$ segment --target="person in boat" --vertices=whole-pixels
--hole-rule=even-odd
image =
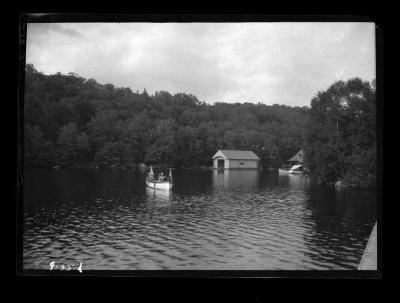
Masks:
[[[151,180],[155,178],[154,177],[153,173],[149,172],[147,176],[147,178]]]
[[[159,178],[159,181],[165,181],[166,179],[166,178],[161,171]]]

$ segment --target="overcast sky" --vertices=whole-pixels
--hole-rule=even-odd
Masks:
[[[267,104],[284,104],[294,106],[309,106],[311,98],[319,91],[327,89],[334,81],[358,77],[367,80],[375,79],[375,40],[373,23],[49,23],[35,24],[28,24],[26,58],[27,63],[31,63],[40,71],[46,74],[74,72],[85,78],[93,78],[102,84],[111,83],[117,86],[130,87],[133,91],[146,89],[152,95],[155,91],[166,90],[173,94],[181,92],[195,95],[199,100],[209,102],[259,102]]]

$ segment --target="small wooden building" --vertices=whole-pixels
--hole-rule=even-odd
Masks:
[[[259,169],[259,162],[260,158],[252,151],[228,150],[220,150],[212,157],[213,161],[213,168],[218,169]]]
[[[304,160],[304,150],[302,149],[298,152],[291,158],[286,162],[290,163],[292,165],[299,164],[303,164]]]

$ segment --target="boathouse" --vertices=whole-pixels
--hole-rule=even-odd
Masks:
[[[213,161],[213,168],[218,169],[259,169],[259,162],[260,158],[252,151],[230,150],[220,150],[212,157]]]
[[[302,149],[298,152],[291,158],[286,162],[290,163],[292,165],[299,164],[303,164],[304,162],[304,150]]]

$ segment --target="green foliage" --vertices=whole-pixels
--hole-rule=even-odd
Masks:
[[[303,146],[303,140],[310,109],[278,105],[269,106],[262,104],[242,103],[217,103],[210,105],[199,101],[195,96],[182,93],[173,95],[165,91],[160,91],[150,96],[146,90],[140,92],[133,92],[128,88],[118,88],[111,84],[103,85],[92,79],[87,80],[72,73],[68,74],[45,75],[39,72],[31,65],[26,65],[25,81],[24,123],[26,124],[24,157],[26,164],[34,166],[44,166],[59,165],[70,167],[78,166],[129,167],[141,162],[170,165],[175,167],[202,166],[212,166],[211,156],[219,149],[234,149],[253,150],[261,159],[263,165],[277,167],[284,162]]]
[[[320,92],[312,99],[309,124],[307,128],[305,149],[306,161],[312,175],[316,177],[325,183],[333,183],[340,179],[352,186],[374,186],[376,179],[376,120],[375,87],[368,82],[364,82],[360,79],[356,78],[346,82],[340,81],[335,83],[324,92]]]
[[[88,158],[89,148],[88,137],[85,132],[79,132],[78,128],[74,122],[72,122],[67,125],[61,128],[57,144],[59,151],[59,164],[66,166],[79,166],[83,165]]]
[[[40,167],[45,167],[52,166],[56,161],[56,152],[54,144],[50,141],[45,139],[43,133],[38,126],[34,126],[26,125],[24,131],[24,160],[27,165],[34,165]]]

